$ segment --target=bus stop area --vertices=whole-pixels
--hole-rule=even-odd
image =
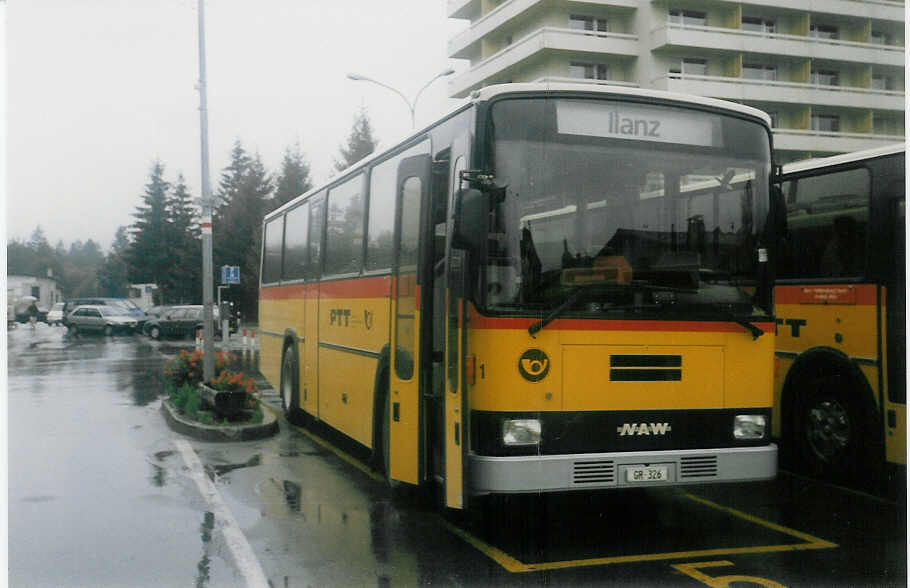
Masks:
[[[280,586],[379,586],[608,585],[726,586],[738,582],[769,586],[894,586],[906,584],[906,510],[903,498],[882,497],[783,472],[769,482],[495,497],[470,516],[439,510],[431,491],[390,488],[382,475],[337,439],[315,429],[293,425],[279,415],[280,433],[252,442],[202,443],[170,430],[160,413],[160,369],[165,361],[194,341],[156,341],[140,336],[67,338],[61,329],[39,325],[35,333],[26,328],[9,332],[10,489],[10,585],[175,585],[192,581],[201,586],[257,585],[256,578]],[[281,415],[281,399],[258,374],[253,351],[244,367],[259,382],[268,411]],[[31,537],[43,537],[40,549]]]

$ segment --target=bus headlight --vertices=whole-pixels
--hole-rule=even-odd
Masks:
[[[733,434],[735,439],[745,440],[756,439],[760,439],[765,436],[766,424],[766,416],[753,414],[751,415],[736,415],[734,421]]]
[[[539,445],[541,437],[541,424],[539,420],[534,419],[503,420],[503,444],[507,446],[530,445]]]

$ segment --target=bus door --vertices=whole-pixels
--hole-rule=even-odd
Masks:
[[[421,317],[422,297],[432,295],[432,288],[420,288],[428,273],[423,270],[427,238],[430,178],[430,157],[426,154],[403,159],[398,169],[397,186],[397,211],[395,239],[396,257],[393,270],[390,380],[388,406],[388,421],[383,424],[389,429],[389,454],[388,474],[390,479],[416,484],[422,481],[424,413],[423,401],[420,394],[421,370]]]
[[[467,399],[464,394],[462,376],[464,369],[464,349],[466,337],[463,327],[466,308],[464,298],[467,288],[466,252],[451,247],[451,217],[447,237],[447,254],[445,262],[443,304],[438,310],[443,327],[444,337],[444,360],[445,364],[442,439],[440,445],[443,451],[444,473],[443,496],[445,507],[463,510],[466,488],[465,468],[467,449]],[[453,143],[452,153],[451,194],[453,198],[461,186],[458,174],[468,166],[469,135],[463,135]],[[448,210],[456,210],[451,199]]]
[[[886,457],[888,462],[897,463],[906,463],[906,371],[905,367],[906,351],[905,316],[906,312],[905,281],[906,270],[905,245],[905,202],[902,198],[889,201],[888,220],[892,225],[892,244],[885,250],[893,252],[894,260],[894,269],[886,282],[886,334],[887,396],[885,400],[885,428]]]

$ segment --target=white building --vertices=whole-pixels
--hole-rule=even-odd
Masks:
[[[468,28],[448,41],[448,56],[470,60],[470,68],[449,82],[449,94],[461,98],[478,88],[497,83],[570,79],[696,94],[739,102],[762,109],[772,115],[775,148],[779,162],[876,147],[904,140],[905,76],[904,2],[891,0],[754,0],[749,3],[723,0],[448,0],[447,16],[470,21]]]
[[[7,307],[9,315],[13,315],[17,310],[14,306],[23,296],[34,296],[37,300],[36,305],[44,311],[49,310],[56,302],[63,302],[63,296],[54,279],[15,275],[6,276],[7,293]]]

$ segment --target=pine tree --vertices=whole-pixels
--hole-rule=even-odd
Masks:
[[[261,222],[266,211],[267,201],[273,189],[272,181],[259,156],[249,157],[238,141],[233,149],[231,162],[222,174],[222,179],[218,192],[221,201],[213,225],[213,243],[216,279],[220,278],[221,265],[240,266],[241,283],[230,288],[226,297],[235,302],[235,307],[246,317],[255,317],[258,309],[259,254],[261,239]]]
[[[275,192],[270,205],[270,210],[274,210],[294,198],[306,192],[312,188],[312,182],[310,178],[310,166],[302,154],[299,142],[292,147],[286,148],[282,164],[281,171],[276,181]]]
[[[369,155],[373,152],[378,144],[378,140],[374,139],[371,125],[365,108],[361,108],[354,118],[351,132],[347,140],[347,145],[339,148],[341,159],[335,160],[335,167],[337,171],[342,171]]]
[[[170,235],[166,208],[170,185],[164,178],[164,165],[159,161],[155,161],[150,171],[149,181],[142,197],[142,203],[133,215],[137,220],[132,224],[132,241],[126,255],[129,280],[135,283],[159,283],[159,290],[165,300],[169,297],[167,280],[168,270],[171,263],[168,239]]]
[[[197,210],[193,203],[192,198],[182,174],[178,174],[176,183],[166,202],[169,235],[168,246],[170,251],[171,261],[167,276],[168,289],[171,295],[168,302],[193,303],[201,300],[201,266],[202,262],[200,232]]]
[[[110,251],[106,257],[104,263],[98,271],[99,288],[102,295],[113,297],[126,297],[129,282],[126,255],[130,246],[126,226],[120,226],[117,231]]]

